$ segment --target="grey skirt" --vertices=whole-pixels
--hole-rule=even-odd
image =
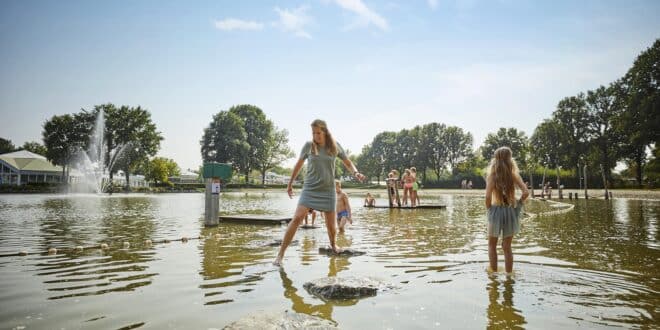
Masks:
[[[515,208],[510,206],[502,205],[492,205],[488,210],[488,236],[491,237],[504,237],[503,238],[512,236],[518,233],[520,228],[520,216],[522,208],[522,203],[518,200]]]
[[[303,189],[297,205],[302,205],[308,208],[314,209],[318,211],[323,211],[327,212],[331,211],[335,211],[336,205],[336,193],[333,186],[332,189],[328,189],[325,191]]]

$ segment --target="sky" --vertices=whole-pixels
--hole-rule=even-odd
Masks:
[[[325,120],[336,139],[355,155],[381,131],[398,131],[433,122],[460,127],[473,135],[475,148],[501,127],[514,127],[531,136],[537,124],[550,117],[560,99],[593,90],[623,76],[638,55],[660,37],[660,1],[612,1],[434,0],[182,1],[147,0],[89,1],[27,1],[5,0],[0,2],[0,136],[19,146],[28,141],[40,141],[43,124],[53,116],[77,112],[104,103],[146,107],[163,138],[158,156],[174,159],[182,169],[196,169],[202,164],[199,140],[215,114],[238,104],[256,104],[277,127],[289,131],[289,145],[296,154],[311,135],[310,123],[317,118]]]

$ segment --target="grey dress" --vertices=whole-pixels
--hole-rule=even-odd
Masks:
[[[347,158],[343,148],[337,143],[338,156],[329,155],[325,147],[318,147],[318,155],[311,154],[312,141],[305,144],[301,151],[299,159],[307,159],[306,172],[302,192],[298,204],[310,208],[320,211],[334,211],[336,207],[336,196],[334,179],[335,167],[335,158],[338,157],[343,160]]]

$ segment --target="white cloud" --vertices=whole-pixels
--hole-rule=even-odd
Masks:
[[[311,39],[313,37],[306,31],[306,27],[312,22],[312,18],[307,14],[308,6],[302,6],[295,9],[281,9],[277,7],[275,9],[279,16],[279,21],[273,24],[286,32],[290,32],[299,37]]]
[[[438,0],[427,0],[429,7],[434,10],[438,7]]]
[[[354,13],[358,15],[358,21],[353,25],[358,26],[358,25],[363,26],[372,24],[384,31],[389,30],[388,23],[385,19],[375,12],[370,9],[360,0],[335,0],[334,2],[339,6],[344,9]]]
[[[258,22],[241,20],[242,19],[229,18],[219,21],[215,21],[214,24],[216,28],[224,31],[243,30],[250,30],[254,31],[263,29],[264,24]]]

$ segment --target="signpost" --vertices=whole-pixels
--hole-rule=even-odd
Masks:
[[[219,197],[221,190],[221,186],[222,182],[226,182],[232,177],[232,168],[230,164],[220,163],[205,163],[203,169],[203,175],[206,184],[205,195],[205,226],[217,226],[219,221]]]

